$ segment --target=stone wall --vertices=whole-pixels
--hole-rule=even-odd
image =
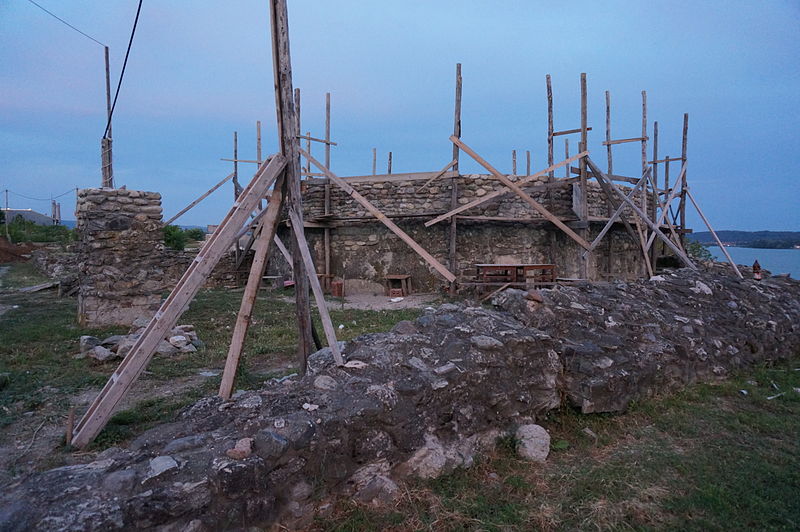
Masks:
[[[139,316],[153,314],[160,304],[162,291],[165,287],[164,273],[158,262],[164,247],[163,243],[161,197],[159,193],[120,189],[83,189],[78,192],[76,212],[78,233],[79,271],[78,314],[80,323],[85,326],[129,325]]]
[[[381,284],[385,274],[410,274],[416,290],[432,291],[444,285],[444,280],[421,257],[338,187],[331,185],[331,216],[324,217],[324,180],[312,179],[304,182],[304,213],[306,221],[331,223],[331,272],[336,278],[359,279]],[[517,218],[523,221],[459,219],[456,239],[457,263],[454,273],[463,281],[473,280],[476,263],[554,263],[559,277],[579,277],[582,248],[515,195],[509,193],[461,214],[468,217]],[[452,178],[441,178],[422,189],[425,179],[387,176],[384,181],[352,181],[351,185],[406,232],[449,270],[449,224],[445,221],[426,228],[424,222],[450,210]],[[589,271],[592,280],[631,279],[640,276],[643,270],[642,252],[620,224],[616,224],[593,253]],[[545,190],[532,190],[548,181],[546,175],[523,187],[535,199],[564,221],[578,221],[573,207],[578,183],[559,183]],[[491,176],[474,174],[455,178],[458,188],[458,203],[463,205],[504,187]],[[588,183],[588,198],[590,221],[587,240],[592,240],[601,230],[610,211],[600,187],[595,183]],[[323,229],[310,227],[306,231],[318,272],[323,272],[324,256]],[[270,274],[285,274],[282,259],[272,256]],[[630,209],[625,209],[624,216],[632,220]],[[634,197],[640,203],[641,194]]]
[[[528,293],[510,289],[493,299],[496,310],[465,304],[445,304],[413,321],[398,323],[391,332],[365,335],[344,344],[342,352],[347,364],[337,368],[327,347],[310,357],[307,375],[267,381],[261,388],[234,395],[232,402],[210,396],[185,409],[175,422],[155,426],[123,448],[112,447],[97,455],[83,453],[71,455],[72,464],[36,474],[0,492],[0,530],[242,530],[282,523],[289,529],[308,530],[316,514],[329,510],[332,497],[343,497],[363,503],[389,503],[403,493],[402,482],[409,477],[436,477],[471,464],[500,434],[512,434],[518,426],[545,419],[547,412],[562,406],[577,407],[583,414],[624,411],[631,401],[667,394],[694,382],[717,381],[752,365],[792,357],[800,353],[800,281],[768,276],[761,282],[752,280],[752,269],[743,268],[744,280],[737,279],[727,267],[717,266],[711,271],[678,270],[646,281],[587,284]],[[763,382],[754,400],[776,393]]]

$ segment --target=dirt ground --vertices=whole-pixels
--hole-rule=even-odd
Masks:
[[[393,298],[380,294],[363,293],[345,296],[343,304],[340,298],[330,298],[328,301],[330,309],[350,309],[379,311],[384,310],[396,310],[403,309],[424,308],[439,300],[440,296],[434,293],[424,293],[414,294],[401,298]],[[293,303],[294,299],[290,297],[285,297],[284,300],[288,303]]]

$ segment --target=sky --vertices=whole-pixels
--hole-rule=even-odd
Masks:
[[[377,148],[379,169],[385,170],[387,153],[393,151],[393,172],[436,171],[451,160],[455,64],[463,63],[462,140],[503,172],[511,172],[511,151],[516,149],[522,170],[525,150],[532,151],[533,171],[546,167],[547,109],[545,75],[552,75],[556,131],[580,127],[580,73],[587,73],[590,156],[605,169],[605,90],[612,94],[612,138],[633,138],[641,135],[641,90],[647,91],[649,133],[654,120],[659,122],[659,157],[680,156],[683,113],[689,113],[688,177],[690,189],[716,229],[761,230],[800,230],[800,181],[791,169],[800,141],[800,1],[571,1],[567,2],[443,0],[436,1],[288,0],[294,85],[302,91],[302,130],[324,137],[325,92],[332,93],[332,170],[340,176],[371,174],[372,148]],[[239,132],[239,158],[255,159],[255,120],[261,120],[264,154],[277,151],[267,1],[145,0],[113,120],[115,185],[162,192],[165,217],[169,217],[231,172],[233,134]],[[49,199],[72,189],[100,186],[100,142],[106,123],[103,48],[40,10],[27,0],[0,0],[0,190],[9,189],[10,208],[31,208],[49,213]],[[112,85],[116,87],[137,6],[137,0],[36,0],[46,8],[110,48]],[[181,225],[217,224],[232,205],[233,191],[228,184],[181,218]],[[640,173],[640,143],[614,147],[614,173],[632,176]],[[60,197],[63,218],[71,220],[75,197],[71,192]],[[687,223],[696,230],[705,230],[699,217],[689,208]],[[482,171],[462,154],[462,173]],[[242,163],[239,180],[246,182],[256,168]],[[557,138],[556,157],[565,149]],[[578,135],[570,136],[573,154]]]

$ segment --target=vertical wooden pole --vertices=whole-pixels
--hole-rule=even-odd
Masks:
[[[306,131],[306,137],[310,137],[306,139],[306,152],[311,153],[312,148],[312,144],[310,139],[311,133],[309,130],[307,133]],[[309,173],[311,172],[311,166],[310,162],[307,161],[306,166],[306,172]],[[301,178],[302,180],[302,175]]]
[[[565,159],[569,159],[570,156],[569,139],[565,137],[564,139],[565,151]],[[565,165],[565,177],[568,178],[570,177],[570,164],[566,164],[568,165]]]
[[[454,128],[453,136],[461,138],[461,114],[462,88],[461,63],[457,63],[456,68],[455,93],[454,116]],[[450,218],[449,243],[449,269],[458,277],[457,246],[457,219],[455,215]],[[456,161],[453,167],[454,176],[451,180],[451,210],[458,206],[458,183],[457,179],[460,174],[459,167],[460,148],[453,142],[452,160]],[[457,287],[457,281],[450,282],[450,293],[454,295]]]
[[[531,154],[529,150],[526,150],[526,176],[532,175],[531,174]]]
[[[548,146],[548,167],[553,165],[554,161],[554,139],[553,135],[554,131],[553,108],[553,100],[551,80],[551,76],[547,73],[546,78],[546,84],[548,108],[548,134],[547,138]],[[554,176],[554,171],[549,172],[549,180],[553,182]],[[567,165],[567,174],[569,177],[569,165]]]
[[[263,162],[262,157],[262,145],[261,126],[261,122],[260,120],[256,122],[257,142],[256,146],[257,152],[257,159],[259,166]]]
[[[581,158],[579,165],[580,169],[580,188],[581,192],[580,203],[580,211],[579,216],[585,227],[580,230],[579,235],[587,241],[589,235],[588,190],[587,174],[585,158]],[[581,139],[578,151],[586,151],[588,142],[587,95],[587,88],[586,73],[581,73],[580,81],[581,99]],[[589,266],[592,261],[592,253],[579,254],[580,277],[586,279],[590,278]]]
[[[675,186],[681,186],[681,196],[679,208],[681,233],[680,234],[682,248],[683,246],[685,250],[686,208],[687,178],[687,172],[684,171],[681,183],[676,183]],[[683,122],[682,145],[682,165],[687,165],[688,122],[690,116],[685,112]]]
[[[102,178],[103,176],[102,186],[105,187],[113,188],[112,140],[111,109],[112,108],[111,99],[110,69],[109,52],[109,48],[104,45],[105,77],[108,130],[101,142]]]
[[[5,197],[5,211],[4,224],[5,228],[6,238],[9,243],[11,242],[9,232],[10,215],[9,210],[8,189],[5,189],[4,193]]]
[[[391,175],[392,171],[392,152],[390,151],[389,150],[388,155],[387,170],[387,174]]]
[[[609,91],[605,91],[606,111],[606,142],[611,142],[611,99]],[[613,174],[613,168],[612,145],[607,143],[607,173],[609,176]]]
[[[233,136],[233,176],[232,180],[233,186],[233,191],[234,201],[236,201],[239,195],[240,189],[241,191],[241,186],[238,180],[238,132],[234,131]]]
[[[653,133],[653,161],[651,174],[653,187],[651,215],[653,220],[657,219],[658,213],[657,211],[660,200],[658,194],[659,185],[658,182],[658,163],[655,161],[658,161],[658,122],[654,120]],[[654,269],[656,264],[657,257],[656,246],[651,247],[651,258]]]
[[[292,74],[289,39],[289,26],[286,0],[270,0],[270,17],[275,85],[276,109],[281,150],[287,161],[285,172],[285,185],[289,207],[295,211],[298,220],[302,223],[302,200],[300,188],[300,175],[299,142],[299,111],[292,102]],[[307,358],[314,346],[312,330],[309,295],[309,283],[297,236],[295,235],[292,252],[296,303],[296,314],[298,325],[298,369],[301,374],[306,374]],[[302,224],[293,231],[303,231]]]
[[[516,150],[512,150],[512,175],[517,175],[517,163]]]
[[[644,172],[648,165],[647,160],[647,95],[645,90],[641,91],[642,101],[642,106],[641,159],[642,172]],[[641,192],[641,210],[645,213],[649,213],[648,204],[647,182]],[[648,269],[651,275],[655,268],[655,246],[645,258],[649,263],[650,267]],[[644,236],[649,237],[646,225],[644,228]]]
[[[330,93],[326,93],[325,108],[326,115],[325,128],[325,164],[326,168],[330,169],[331,163],[331,97]],[[326,227],[324,230],[324,272],[326,276],[331,275],[331,261],[330,228]],[[330,214],[331,208],[331,187],[329,178],[325,177],[324,202],[324,212],[326,215]],[[326,288],[329,288],[330,277],[325,278]]]
[[[372,175],[376,175],[377,169],[377,149],[373,147],[372,152],[373,157],[372,162]]]

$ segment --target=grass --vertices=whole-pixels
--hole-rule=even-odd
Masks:
[[[79,352],[79,338],[83,335],[103,337],[129,332],[125,326],[96,329],[78,327],[76,323],[76,301],[71,298],[59,299],[54,290],[31,294],[10,293],[0,294],[0,305],[18,306],[0,317],[0,430],[26,416],[65,417],[74,397],[84,391],[102,387],[119,362],[98,363],[90,359],[76,359],[72,356]],[[203,369],[222,370],[242,295],[241,291],[219,290],[202,290],[178,323],[193,324],[205,346],[195,353],[171,357],[155,357],[137,384],[147,390],[167,390],[164,394],[144,400],[117,414],[97,440],[96,448],[122,443],[139,434],[157,422],[170,420],[179,409],[202,396],[215,393],[221,377],[202,378],[197,373]],[[296,346],[296,333],[293,304],[285,300],[283,292],[275,293],[265,291],[256,304],[237,380],[237,388],[253,389],[270,378],[293,372]],[[416,318],[421,311],[410,309],[387,311],[335,310],[331,312],[335,325],[344,324],[337,332],[339,340],[349,340],[361,334],[389,330],[397,321]],[[0,277],[0,288],[5,290],[32,285],[46,281],[29,263],[13,263],[0,266],[8,269]]]
[[[794,388],[800,388],[800,358],[786,363],[760,367],[722,383],[695,385],[676,395],[642,401],[622,415],[582,415],[568,408],[554,412],[540,423],[551,432],[551,455],[546,464],[536,465],[516,458],[513,439],[502,440],[495,451],[468,470],[460,470],[435,480],[411,482],[395,507],[380,510],[345,502],[338,505],[333,517],[316,522],[317,530],[357,531],[382,529],[395,531],[426,530],[462,531],[485,530],[665,529],[670,530],[796,530],[800,525],[800,394]],[[587,428],[596,435],[596,439],[583,431]],[[785,395],[769,400],[781,390]]]

